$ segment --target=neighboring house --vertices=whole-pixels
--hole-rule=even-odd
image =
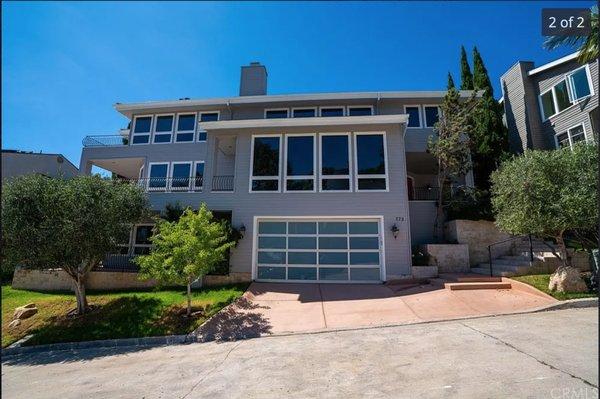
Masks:
[[[267,75],[265,66],[253,63],[241,69],[240,97],[120,104],[115,105],[116,110],[129,119],[131,128],[113,136],[89,136],[84,139],[80,168],[82,173],[89,174],[93,165],[109,170],[117,176],[138,181],[147,189],[152,209],[162,210],[168,202],[196,208],[203,202],[220,215],[229,215],[233,225],[245,233],[230,257],[231,272],[256,281],[375,282],[411,276],[411,244],[431,243],[435,213],[437,162],[425,149],[437,118],[444,91],[368,92],[285,95],[266,95]],[[124,254],[133,255],[148,252],[151,225],[142,225],[135,228]],[[470,173],[459,184],[473,184]]]
[[[77,168],[70,161],[60,154],[51,154],[28,152],[13,150],[2,150],[1,171],[2,179],[31,174],[40,174],[51,177],[62,177],[67,178],[76,176],[79,172]]]
[[[526,149],[550,149],[572,145],[576,142],[597,140],[600,115],[598,109],[598,59],[582,66],[577,60],[578,52],[538,67],[534,67],[534,62],[519,61],[508,70],[501,78],[505,119],[509,132],[510,147],[512,152],[522,152]]]

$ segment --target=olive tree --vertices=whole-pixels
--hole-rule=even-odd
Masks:
[[[135,261],[140,267],[140,278],[153,278],[164,284],[187,285],[187,315],[191,316],[191,284],[197,279],[213,271],[226,257],[227,251],[236,244],[230,240],[226,224],[214,221],[212,214],[203,203],[197,213],[188,207],[177,221],[158,220],[151,238],[152,247],[149,254],[137,257]]]
[[[146,197],[143,191],[137,186],[95,176],[80,176],[70,179],[51,178],[41,175],[29,175],[7,181],[2,190],[3,257],[24,268],[43,269],[60,268],[73,280],[77,302],[77,314],[84,314],[88,307],[85,288],[86,279],[91,269],[95,266],[126,237],[131,225],[141,220],[148,212]]]

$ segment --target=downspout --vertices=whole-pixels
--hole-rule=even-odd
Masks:
[[[230,119],[233,120],[233,112],[230,104],[230,100],[227,100],[226,105],[228,110],[230,114]]]
[[[381,92],[377,92],[377,97],[375,111],[375,115],[379,115],[379,106],[381,98],[380,93]]]

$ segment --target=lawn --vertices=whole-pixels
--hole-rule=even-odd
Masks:
[[[510,277],[513,279],[530,285],[545,293],[550,295],[555,298],[559,300],[566,300],[571,299],[584,298],[597,297],[597,295],[594,291],[587,293],[573,293],[551,292],[548,288],[549,283],[551,274],[541,274],[539,275],[531,275]],[[584,274],[584,280],[586,277]]]
[[[192,303],[196,316],[192,318],[184,317],[186,302],[185,289],[173,289],[144,291],[88,292],[88,303],[94,308],[90,313],[80,317],[67,316],[68,312],[76,307],[75,296],[70,292],[55,293],[46,293],[13,289],[9,286],[2,286],[2,348],[29,334],[35,334],[25,345],[30,345],[91,340],[184,334],[192,331],[208,318],[242,295],[248,284],[238,284],[218,287],[210,287],[194,290]],[[23,320],[19,326],[12,329],[8,328],[15,308],[31,302],[35,303],[39,310],[37,314],[28,319]]]

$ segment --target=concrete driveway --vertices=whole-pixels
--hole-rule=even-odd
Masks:
[[[525,291],[518,289],[495,289],[452,291],[437,285],[423,285],[410,287],[399,285],[304,284],[252,283],[240,301],[224,310],[194,333],[202,340],[228,340],[273,334],[292,333],[379,326],[385,326],[454,319],[475,316],[506,314],[535,308],[554,303],[556,300],[536,290]]]
[[[88,349],[7,357],[2,358],[2,396],[13,399],[72,398],[245,398],[440,398],[598,398],[598,310],[588,308],[381,328],[269,337],[231,342],[214,342],[151,348]]]

